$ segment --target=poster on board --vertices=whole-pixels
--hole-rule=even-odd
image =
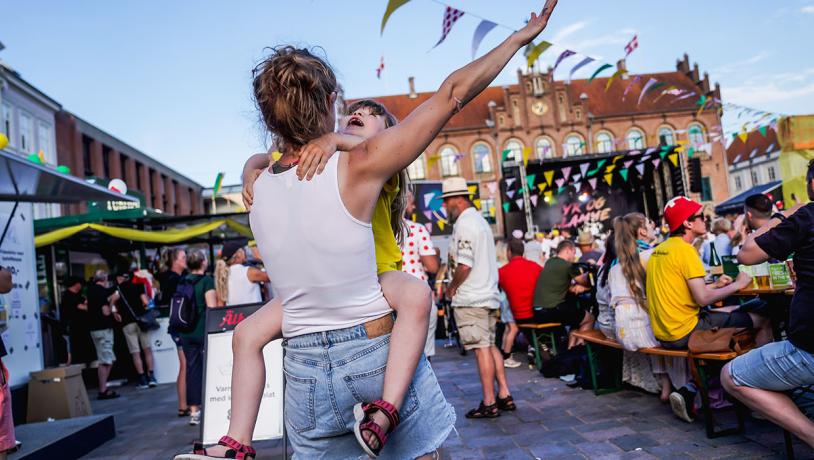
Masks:
[[[43,362],[37,277],[35,262],[34,234],[32,204],[20,203],[11,219],[7,233],[0,247],[0,265],[11,270],[13,281],[13,290],[7,294],[0,295],[0,323],[5,322],[7,327],[2,333],[2,339],[9,354],[2,359],[10,374],[9,381],[12,387],[25,384],[29,379],[29,372],[43,370]],[[0,202],[0,224],[5,225],[11,215],[14,203]]]
[[[424,225],[432,236],[451,235],[452,228],[441,198],[442,192],[442,181],[416,181],[411,183],[413,189],[415,209],[409,219],[422,225]],[[469,198],[477,209],[481,211],[480,187],[478,182],[467,182],[468,187],[470,194]]]
[[[231,401],[231,382],[233,355],[231,342],[234,330],[238,323],[260,308],[262,304],[257,305],[228,307],[207,310],[206,322],[207,328],[203,405],[202,439],[205,444],[214,444],[228,431]],[[266,381],[253,437],[254,441],[283,438],[283,359],[282,340],[276,340],[267,345],[263,351],[265,365]]]

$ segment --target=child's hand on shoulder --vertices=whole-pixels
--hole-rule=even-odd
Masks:
[[[259,176],[263,171],[263,169],[256,169],[251,171],[244,175],[244,179],[242,193],[242,198],[245,209],[248,211],[250,210],[253,203],[253,185]]]
[[[321,174],[330,158],[337,150],[337,142],[334,133],[328,133],[310,142],[301,149],[296,174],[300,180],[306,179],[310,181],[316,174]]]

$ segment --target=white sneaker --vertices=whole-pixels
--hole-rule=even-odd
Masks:
[[[189,421],[189,425],[196,426],[200,424],[201,414],[200,410],[195,412],[191,412]]]
[[[504,367],[509,368],[516,368],[522,366],[522,363],[516,360],[514,360],[513,356],[510,356],[510,357],[504,360]]]

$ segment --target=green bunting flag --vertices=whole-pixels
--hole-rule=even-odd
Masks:
[[[599,160],[595,169],[591,171],[588,172],[587,176],[592,176],[598,173],[602,168],[606,162],[608,160],[604,159],[600,159],[602,160]]]
[[[659,154],[662,160],[666,157],[665,156],[669,153],[669,150],[662,150]]]
[[[533,191],[535,187],[535,184],[536,174],[531,174],[526,176],[527,181],[527,185],[529,189]]]
[[[765,126],[760,126],[758,129],[762,136],[765,137],[766,137],[767,133],[767,126],[763,125]]]
[[[504,202],[502,206],[503,206],[504,213],[508,213],[509,211],[510,203],[508,202]]]
[[[626,168],[627,169],[623,169],[619,170],[619,174],[621,175],[625,182],[627,183],[629,170]]]
[[[511,150],[507,149],[502,152],[502,162],[506,162],[507,161],[507,157],[510,152],[511,154]]]
[[[592,76],[588,79],[588,83],[589,83],[603,71],[613,67],[613,65],[609,64],[605,64],[601,66],[591,75]]]
[[[562,194],[566,189],[566,187],[564,186],[560,187],[559,188],[557,193],[559,194]]]
[[[695,149],[692,147],[691,146],[688,150],[688,157],[691,158],[693,157],[695,153]]]

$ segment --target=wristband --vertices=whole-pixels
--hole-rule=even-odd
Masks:
[[[776,212],[770,217],[779,219],[782,223],[784,221],[788,218],[785,215],[779,212]]]

